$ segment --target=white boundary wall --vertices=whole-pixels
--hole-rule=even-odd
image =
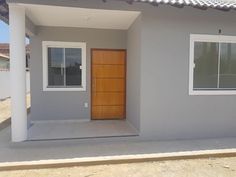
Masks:
[[[0,100],[10,97],[10,71],[8,70],[0,70]],[[27,93],[30,92],[30,73],[28,70],[26,73],[26,83]]]

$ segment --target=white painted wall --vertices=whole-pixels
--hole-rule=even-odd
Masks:
[[[0,100],[5,98],[10,97],[10,71],[0,71]],[[26,83],[27,93],[30,92],[30,72],[26,72]]]

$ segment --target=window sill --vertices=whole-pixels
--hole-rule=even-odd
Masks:
[[[84,87],[68,88],[51,88],[53,87],[49,88],[51,87],[47,87],[42,90],[44,91],[86,91],[86,88]]]
[[[210,95],[208,96],[213,95],[236,95],[236,90],[190,90],[189,93],[189,95],[197,95],[195,96],[200,95],[198,96],[205,95]]]

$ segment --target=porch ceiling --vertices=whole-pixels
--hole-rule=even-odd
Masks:
[[[129,28],[130,26],[140,13],[141,12],[135,11],[124,11],[112,10],[90,9],[81,8],[67,7],[52,6],[40,5],[36,5],[22,4],[26,9],[26,14],[31,20],[35,25],[41,26],[76,27],[88,28],[111,29],[120,29],[124,30]]]

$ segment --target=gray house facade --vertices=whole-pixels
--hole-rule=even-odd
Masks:
[[[119,129],[118,135],[108,132],[101,137],[118,136],[136,136],[141,139],[167,140],[229,137],[236,136],[236,64],[236,11],[233,2],[220,5],[204,4],[190,4],[178,2],[168,4],[145,2],[136,2],[128,3],[124,1],[112,0],[108,1],[86,0],[75,1],[69,0],[62,1],[8,0],[10,16],[10,24],[12,39],[11,58],[12,75],[13,75],[12,85],[23,83],[24,79],[14,79],[14,75],[19,75],[23,70],[19,71],[19,67],[24,65],[18,63],[14,71],[14,61],[21,62],[19,55],[14,58],[16,52],[23,54],[21,50],[22,40],[17,36],[22,35],[24,31],[14,29],[24,27],[19,22],[26,24],[25,32],[30,35],[31,55],[30,69],[31,73],[31,111],[30,116],[26,116],[23,93],[24,93],[24,83],[22,89],[12,90],[16,108],[13,108],[12,125],[13,141],[23,141],[29,139],[47,139],[48,134],[53,134],[53,131],[61,131],[52,139],[63,138],[64,127],[72,126],[73,130],[87,124],[93,123],[91,130],[96,132],[93,137],[99,137],[99,131],[105,131],[107,122],[112,124],[113,129]],[[124,126],[133,129],[130,134],[122,133]],[[50,124],[51,128],[44,130]],[[118,62],[117,56],[121,56]],[[70,138],[69,134],[66,138]]]

